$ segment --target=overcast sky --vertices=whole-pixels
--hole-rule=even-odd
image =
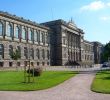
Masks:
[[[23,17],[26,19],[29,19],[38,23],[46,22],[51,20],[62,19],[66,21],[68,21],[72,18],[76,25],[80,28],[84,30],[85,34],[85,39],[89,41],[98,41],[105,44],[106,43],[110,41],[110,0],[0,0],[0,10],[2,11],[6,11],[12,14],[14,14],[18,16]]]

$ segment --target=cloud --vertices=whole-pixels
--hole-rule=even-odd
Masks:
[[[100,1],[96,0],[98,1],[95,1],[87,5],[81,7],[80,9],[81,11],[90,10],[91,11],[95,11],[105,8],[105,6],[106,6],[104,2]]]
[[[99,18],[101,19],[99,20],[106,21],[110,20],[110,16],[104,16]]]
[[[106,6],[109,6],[110,8],[110,2],[106,4],[108,5]]]

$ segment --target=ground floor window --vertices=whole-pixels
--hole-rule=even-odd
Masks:
[[[9,62],[9,67],[12,67],[13,66],[13,62]]]
[[[4,63],[5,62],[0,62],[0,67],[3,67]]]
[[[34,64],[35,63],[31,62],[31,66],[34,66]]]
[[[47,62],[47,65],[49,65],[49,62]]]
[[[20,66],[20,62],[17,62],[17,66]]]
[[[38,67],[39,66],[39,62],[37,62]]]
[[[42,62],[43,67],[45,64],[45,62]]]

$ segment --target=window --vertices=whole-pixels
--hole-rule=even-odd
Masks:
[[[39,49],[36,49],[36,55],[38,59],[40,58],[40,54]]]
[[[49,62],[47,62],[47,65],[49,65]]]
[[[3,67],[4,66],[4,62],[0,62],[0,67]]]
[[[24,47],[24,55],[27,60],[28,58],[28,51],[27,47]]]
[[[11,56],[13,52],[13,46],[11,45],[9,45],[9,55]]]
[[[26,40],[26,29],[24,27],[22,30],[22,39]]]
[[[30,50],[30,55],[34,60],[34,49],[32,47]]]
[[[34,41],[38,42],[38,33],[37,30],[34,34]]]
[[[45,52],[43,48],[42,51],[42,58],[45,59]]]
[[[2,36],[3,32],[3,25],[0,21],[0,36]]]
[[[20,30],[18,26],[16,26],[15,33],[15,37],[18,38],[19,38],[19,36]]]
[[[45,62],[42,62],[43,67],[45,64]]]
[[[63,37],[63,44],[66,45],[66,37]]]
[[[0,59],[4,58],[4,48],[3,44],[0,44]]]
[[[50,35],[46,34],[45,38],[46,40],[47,45],[49,41],[49,36]]]
[[[20,55],[21,58],[21,50],[20,46],[17,46],[18,51]]]
[[[12,67],[13,66],[13,62],[9,62],[9,67]]]
[[[29,30],[29,34],[27,35],[30,37],[28,37],[31,42],[33,39],[33,34],[32,30]]]
[[[42,41],[45,45],[45,34],[43,34],[43,38],[42,36],[43,39]]]
[[[17,66],[20,66],[20,62],[17,62]]]
[[[10,37],[12,37],[13,29],[11,24],[8,24],[7,27],[7,31],[6,35]]]
[[[40,29],[38,32],[38,36],[37,39],[39,43],[40,41]]]
[[[40,36],[40,42],[43,42],[43,33],[41,33]]]
[[[39,66],[39,62],[37,62],[38,67]]]
[[[49,60],[49,50],[47,50],[47,57]]]

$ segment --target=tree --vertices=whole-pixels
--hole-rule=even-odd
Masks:
[[[20,57],[21,58],[20,52],[17,48],[16,50],[11,52],[10,57],[14,60],[16,60],[16,69],[17,67],[17,61]]]
[[[108,58],[110,58],[110,42],[108,43],[104,46],[104,49],[102,53],[102,62],[104,62],[108,61]]]

